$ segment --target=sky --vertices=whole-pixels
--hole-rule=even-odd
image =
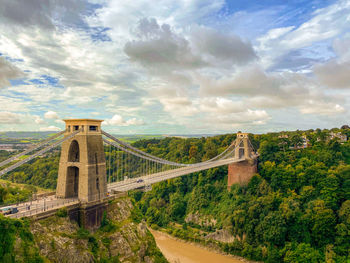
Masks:
[[[64,129],[63,119],[76,118],[103,119],[103,130],[121,134],[208,134],[233,133],[239,131],[261,133],[274,131],[339,127],[350,122],[350,0],[229,0],[160,0],[156,1],[140,0],[129,1],[119,0],[0,0],[0,131],[56,131]]]

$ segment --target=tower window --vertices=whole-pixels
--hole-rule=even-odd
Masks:
[[[72,126],[74,127],[74,131],[75,131],[79,130],[79,126],[77,125]]]
[[[96,126],[91,126],[90,124],[89,129],[89,131],[97,131],[98,129],[98,127]]]

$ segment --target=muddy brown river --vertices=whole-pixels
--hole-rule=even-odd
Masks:
[[[168,236],[168,235],[158,231],[152,230],[151,231],[160,250],[170,263],[242,263],[245,261],[217,253],[198,246],[194,244],[178,240]]]

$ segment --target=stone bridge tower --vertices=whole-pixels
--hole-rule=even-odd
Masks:
[[[59,165],[57,187],[56,192],[56,196],[60,198],[67,198],[78,197],[79,200],[83,202],[87,202],[99,200],[105,197],[107,192],[106,177],[106,164],[101,129],[101,124],[102,120],[84,119],[67,119],[69,120],[64,120],[66,124],[66,131],[65,136],[69,136],[73,132],[80,130],[80,132],[70,139],[62,143],[61,154]]]
[[[257,159],[253,149],[249,141],[248,133],[244,133],[238,132],[237,137],[235,143],[236,148],[235,151],[235,157],[243,160],[239,162],[228,164],[228,181],[227,185],[229,191],[233,184],[247,185],[255,173],[257,173]]]

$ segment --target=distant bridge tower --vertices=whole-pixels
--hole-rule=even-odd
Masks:
[[[232,163],[228,165],[228,189],[230,190],[231,186],[234,184],[247,185],[250,180],[257,171],[257,159],[254,150],[249,141],[248,133],[244,133],[238,132],[237,137],[235,143],[236,148],[235,151],[235,157],[239,159],[245,159],[240,162]]]
[[[101,131],[101,124],[102,120],[84,119],[69,119],[65,120],[66,125],[66,131],[65,136],[69,136],[74,131],[80,130],[80,132],[72,138],[62,143],[60,162],[59,165],[57,187],[56,192],[56,196],[60,198],[65,198],[78,197],[79,200],[83,202],[88,202],[103,199],[106,195],[107,190],[106,177],[106,163]]]

